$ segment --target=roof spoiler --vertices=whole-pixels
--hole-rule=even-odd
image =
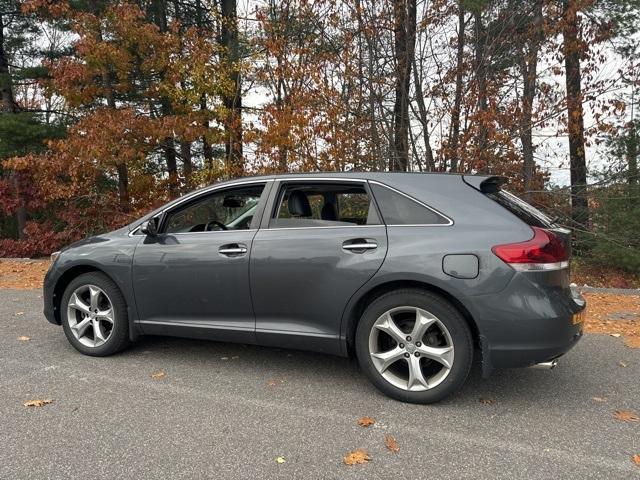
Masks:
[[[495,193],[499,191],[502,185],[504,185],[509,180],[505,177],[501,176],[488,176],[463,175],[463,181],[472,187],[478,190],[483,193]]]

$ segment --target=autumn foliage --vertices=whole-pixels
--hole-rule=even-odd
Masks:
[[[82,237],[124,225],[155,206],[204,184],[245,174],[301,171],[400,170],[480,173],[508,175],[511,188],[571,226],[596,238],[617,237],[620,255],[628,259],[633,237],[610,226],[634,204],[585,213],[584,207],[611,206],[606,192],[623,191],[625,198],[637,198],[637,122],[631,113],[638,98],[638,51],[627,39],[634,31],[634,13],[625,0],[501,1],[473,0],[397,1],[263,0],[247,8],[234,0],[169,2],[165,0],[0,0],[12,8],[0,9],[4,34],[0,55],[3,100],[0,121],[0,256],[40,256]],[[595,162],[586,185],[587,151],[602,158],[615,151],[616,162]],[[552,185],[554,169],[571,173],[571,189]],[[617,57],[618,74],[601,75],[611,54]],[[611,251],[597,242],[585,243],[577,251]]]

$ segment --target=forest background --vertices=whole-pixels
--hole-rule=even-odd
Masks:
[[[219,180],[260,173],[319,171],[395,171],[484,173],[508,176],[508,188],[575,231],[574,250],[580,263],[640,275],[640,183],[637,164],[640,129],[640,0],[128,0],[0,0],[0,256],[43,256],[80,238],[121,226],[170,199]]]

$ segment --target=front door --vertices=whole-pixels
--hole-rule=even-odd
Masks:
[[[134,290],[139,319],[145,333],[163,333],[250,341],[254,336],[254,321],[249,282],[249,260],[259,218],[257,214],[265,188],[264,182],[219,189],[184,202],[164,214],[159,224],[160,234],[156,237],[147,237],[139,243],[134,254],[133,275]]]
[[[350,182],[316,181],[283,181],[273,187],[275,196],[258,232],[254,240],[250,268],[251,286],[256,317],[256,336],[259,343],[339,353],[339,334],[343,311],[350,297],[375,274],[384,260],[387,248],[386,228],[382,223],[365,181]]]

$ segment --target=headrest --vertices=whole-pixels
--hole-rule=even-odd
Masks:
[[[288,208],[289,212],[292,216],[303,217],[310,217],[312,214],[311,209],[308,198],[304,192],[295,190],[291,192],[288,199]]]

